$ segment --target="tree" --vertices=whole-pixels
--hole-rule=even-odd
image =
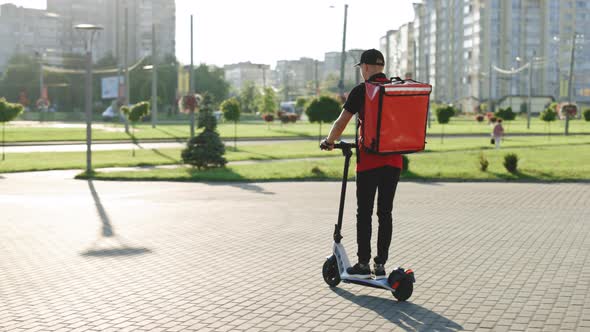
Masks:
[[[225,152],[225,147],[219,135],[216,131],[217,122],[215,117],[212,112],[212,100],[208,93],[203,96],[202,105],[199,116],[199,128],[205,128],[199,135],[188,140],[186,148],[181,152],[181,156],[184,162],[198,168],[223,167],[228,161],[222,156]]]
[[[437,117],[437,122],[442,125],[441,139],[441,143],[445,142],[444,141],[444,125],[450,122],[450,118],[456,114],[456,112],[453,106],[451,105],[443,106],[441,105],[435,109],[436,119]]]
[[[218,67],[202,64],[194,69],[194,77],[195,91],[200,94],[208,93],[212,98],[213,105],[217,105],[222,101],[226,99],[229,94],[229,84],[224,77],[224,70]]]
[[[190,138],[194,138],[195,118],[195,111],[198,111],[201,101],[202,97],[199,95],[188,94],[190,95],[182,96],[179,100],[179,109],[183,112],[189,113],[190,117]]]
[[[123,113],[132,124],[132,138],[135,145],[137,141],[134,135],[136,123],[141,120],[145,117],[150,114],[150,103],[146,101],[140,102],[129,107],[125,106],[121,107],[121,110]],[[135,151],[133,146],[132,152],[132,156],[135,157]]]
[[[13,102],[19,101],[20,94],[24,92],[28,99],[34,102],[40,97],[39,92],[39,72],[40,66],[38,60],[37,60],[30,56],[19,54],[15,54],[8,62],[4,74],[0,83],[0,90],[7,100]]]
[[[275,92],[272,88],[268,87],[264,89],[264,94],[259,97],[258,102],[258,108],[262,114],[264,119],[267,123],[267,129],[269,129],[269,125],[274,119],[274,113],[277,108],[277,97]]]
[[[515,119],[516,115],[512,110],[511,106],[507,108],[503,109],[504,108],[500,108],[496,113],[496,117],[498,117],[502,119],[507,122],[507,126],[509,125],[509,121],[513,121]]]
[[[0,98],[0,122],[2,122],[2,146],[3,144],[2,161],[6,160],[5,159],[5,153],[4,149],[5,143],[5,123],[14,120],[17,116],[23,112],[23,106],[19,104],[8,103],[5,98]]]
[[[222,103],[220,107],[224,117],[226,120],[234,122],[234,150],[238,151],[237,150],[237,122],[240,117],[240,105],[239,101],[235,98],[231,98],[226,100]]]
[[[256,102],[259,98],[260,93],[255,85],[253,81],[246,81],[243,86],[241,90],[239,99],[241,104],[241,108],[244,113],[256,113],[258,109],[257,108],[257,102]]]
[[[551,132],[550,129],[550,124],[551,122],[556,120],[557,116],[557,113],[554,108],[551,107],[551,105],[543,111],[540,115],[541,120],[545,121],[548,125],[549,130],[548,131],[548,138],[550,139]]]
[[[501,118],[506,121],[511,121],[515,119],[516,115],[512,110],[511,107],[509,107],[505,109],[501,108],[496,112],[496,116]]]
[[[338,100],[328,96],[320,96],[319,98],[315,98],[310,102],[305,111],[305,112],[308,117],[310,122],[314,123],[315,122],[319,122],[319,141],[322,137],[321,132],[321,123],[327,123],[332,122],[337,119],[341,111],[341,106]]]
[[[297,114],[301,114],[305,108],[306,104],[308,103],[308,99],[304,97],[298,97],[296,100],[295,109],[297,113]]]

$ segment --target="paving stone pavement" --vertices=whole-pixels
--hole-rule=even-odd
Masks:
[[[395,202],[394,233],[388,269],[400,265],[416,270],[415,292],[407,303],[398,302],[386,291],[342,283],[332,290],[323,282],[320,269],[331,248],[333,226],[337,213],[339,182],[223,184],[72,181],[74,171],[0,174],[0,331],[436,331],[590,331],[590,184],[426,183],[401,182]],[[344,224],[344,243],[350,255],[355,252],[354,185],[349,186]]]

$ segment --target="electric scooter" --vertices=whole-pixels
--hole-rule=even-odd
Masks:
[[[377,279],[372,278],[366,279],[352,277],[347,273],[347,269],[351,266],[343,245],[341,242],[342,238],[341,232],[347,182],[349,165],[352,154],[352,148],[356,148],[356,144],[347,143],[342,141],[334,145],[334,148],[341,149],[345,159],[344,172],[343,176],[338,219],[338,223],[335,225],[333,251],[332,255],[328,256],[323,266],[323,277],[325,282],[331,287],[337,286],[341,281],[375,288],[381,288],[391,291],[394,297],[399,301],[406,301],[413,294],[413,285],[415,281],[414,273],[411,269],[405,270],[400,267],[392,271],[387,278]]]

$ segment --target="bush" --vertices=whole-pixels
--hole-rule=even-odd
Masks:
[[[513,153],[509,153],[504,156],[504,162],[503,164],[507,171],[513,174],[517,172],[518,161],[518,157],[517,155]]]
[[[148,115],[149,115],[150,111],[150,103],[146,101],[142,102],[140,102],[131,106],[130,108],[125,107],[121,107],[121,109],[127,117],[130,122],[135,123],[139,121]]]
[[[265,122],[273,122],[274,120],[274,115],[269,113],[265,114],[262,117]]]
[[[480,114],[481,115],[477,115],[475,118],[476,121],[479,122],[483,122],[484,118],[484,116]]]
[[[511,107],[509,107],[505,109],[500,108],[496,113],[496,116],[506,121],[510,121],[515,119],[516,115],[512,110]]]
[[[489,165],[489,162],[483,153],[480,153],[479,157],[479,161],[480,169],[481,171],[486,172]]]
[[[282,112],[280,112],[279,118],[282,123],[294,123],[297,121],[298,117],[298,115],[297,114]]]
[[[198,168],[223,167],[228,161],[222,156],[225,152],[225,147],[219,135],[215,130],[217,125],[216,119],[211,110],[211,100],[207,95],[203,98],[202,107],[199,116],[199,128],[205,127],[202,133],[192,138],[187,143],[187,147],[182,151],[181,155],[183,162]]]
[[[201,133],[188,141],[187,146],[182,152],[181,156],[184,163],[189,164],[199,169],[203,168],[218,167],[223,167],[227,162],[223,155],[225,153],[225,149],[223,143],[220,138],[218,133],[214,131],[206,129]]]
[[[402,172],[406,173],[409,169],[409,163],[410,163],[409,159],[406,155],[402,155],[402,162],[403,160],[402,168]]]
[[[455,115],[457,113],[453,106],[449,105],[448,106],[444,106],[436,108],[435,111],[436,117],[439,124],[445,124],[449,123],[451,117]]]
[[[582,113],[585,120],[586,121],[590,121],[590,108],[588,108],[584,110],[583,113]]]
[[[541,120],[545,121],[546,122],[550,122],[555,121],[557,117],[557,113],[553,108],[549,107],[542,112],[540,116]]]

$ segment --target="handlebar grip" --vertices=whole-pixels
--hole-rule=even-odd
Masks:
[[[337,149],[354,148],[356,148],[356,144],[352,143],[348,143],[344,141],[340,141],[339,143],[334,144],[334,148]]]

